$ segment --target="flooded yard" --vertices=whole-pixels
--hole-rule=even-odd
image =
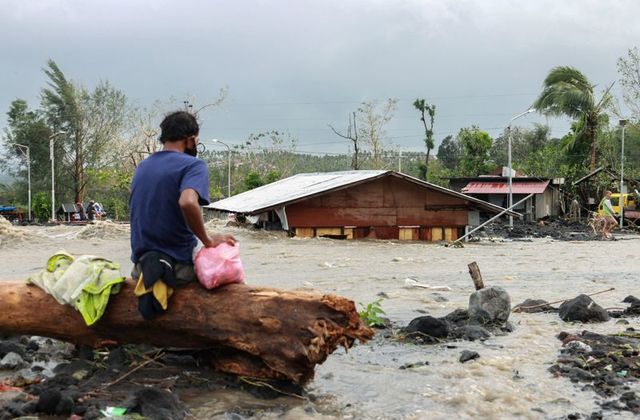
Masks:
[[[386,241],[346,241],[289,238],[279,233],[247,231],[235,228],[219,228],[238,236],[248,284],[289,289],[312,290],[343,295],[363,305],[382,298],[381,305],[393,325],[364,346],[359,344],[347,352],[339,350],[318,367],[304,399],[285,396],[271,400],[259,399],[239,390],[220,390],[206,394],[195,392],[181,396],[195,418],[228,418],[232,412],[244,417],[273,418],[528,418],[563,418],[572,413],[589,414],[603,410],[598,404],[600,397],[565,378],[556,378],[547,370],[555,362],[562,343],[556,337],[561,331],[578,332],[586,329],[601,333],[617,333],[629,327],[639,328],[638,318],[629,319],[630,325],[618,325],[615,319],[599,324],[565,323],[554,313],[512,313],[510,319],[516,330],[508,335],[493,337],[483,342],[456,341],[432,345],[409,344],[398,340],[395,331],[420,315],[443,316],[458,308],[466,308],[474,288],[466,265],[475,260],[479,264],[486,286],[501,286],[509,292],[513,306],[529,298],[557,301],[612,288],[616,289],[593,297],[603,308],[624,307],[621,301],[628,295],[640,295],[640,238],[632,235],[621,236],[615,241],[564,242],[547,239],[469,243],[463,248],[451,248],[429,243]],[[130,271],[128,235],[121,229],[117,235],[91,235],[87,229],[79,236],[80,227],[30,227],[26,236],[0,248],[0,280],[22,279],[41,269],[49,255],[61,249],[74,254],[93,254],[107,257],[121,264],[123,273]],[[477,351],[481,357],[463,365],[458,359],[463,350]],[[438,291],[412,287],[411,280],[433,286],[448,286],[451,290]],[[631,412],[605,412],[605,418],[633,418]],[[631,390],[640,391],[638,383],[631,383]]]

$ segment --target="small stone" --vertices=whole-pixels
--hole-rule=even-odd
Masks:
[[[12,352],[8,352],[0,361],[0,368],[5,369],[16,369],[24,367],[27,364],[19,354]]]
[[[413,319],[405,329],[405,332],[410,333],[416,333],[416,332],[437,338],[443,338],[448,336],[449,332],[449,327],[447,322],[431,316],[421,316]]]
[[[126,366],[128,358],[125,349],[122,347],[117,347],[109,352],[109,356],[107,358],[107,363],[111,369],[121,370]]]
[[[575,382],[579,381],[588,382],[593,381],[594,377],[594,375],[587,371],[577,367],[574,367],[569,370],[568,375],[571,379],[571,380]]]
[[[67,415],[72,413],[75,405],[73,399],[68,396],[63,396],[57,405],[55,411],[56,414],[61,415]]]
[[[549,305],[547,301],[540,299],[526,299],[525,301],[515,306],[515,308],[524,313],[528,313],[551,312],[556,311],[557,309]]]
[[[403,370],[417,367],[430,365],[428,361],[423,361],[421,362],[405,363],[405,364],[399,367],[399,369]]]
[[[442,294],[440,294],[436,293],[432,294],[432,297],[435,302],[447,302],[450,300],[446,298],[447,297],[440,295]]]
[[[21,411],[25,414],[32,414],[37,412],[37,401],[29,401],[22,406]]]
[[[20,355],[23,359],[26,355],[25,347],[17,343],[10,341],[0,341],[0,357],[4,357],[7,353],[15,353]]]
[[[480,357],[479,353],[475,352],[476,351],[463,350],[460,356],[459,361],[462,363],[468,362],[468,361],[476,359]]]
[[[35,351],[39,350],[40,346],[35,340],[30,340],[26,346],[26,350],[35,352]]]
[[[569,342],[562,348],[561,352],[563,353],[575,355],[573,354],[584,354],[592,352],[592,347],[578,340],[574,340]]]
[[[616,324],[623,325],[628,325],[631,323],[628,320],[624,319],[620,319],[616,321]]]
[[[625,297],[623,301],[621,302],[625,303],[636,304],[640,304],[640,299],[637,298],[631,295]]]
[[[623,393],[620,397],[620,401],[626,402],[632,400],[636,400],[637,398],[635,392],[631,391]]]
[[[469,325],[462,327],[462,338],[466,340],[473,341],[479,340],[483,341],[487,339],[491,336],[490,332],[484,328],[478,325]]]
[[[55,414],[56,408],[62,397],[62,396],[59,390],[50,388],[45,390],[41,393],[36,406],[36,411],[49,414]]]

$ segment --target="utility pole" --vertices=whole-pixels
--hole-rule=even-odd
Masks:
[[[9,143],[18,147],[21,152],[25,157],[27,162],[28,180],[28,221],[31,222],[32,218],[32,198],[31,200],[32,194],[31,184],[30,155],[30,147],[22,144],[14,143]]]
[[[620,189],[620,196],[619,200],[620,214],[620,229],[624,228],[623,227],[624,213],[624,193],[623,189],[624,185],[624,156],[625,134],[625,127],[629,121],[625,119],[620,119],[619,123],[622,128],[621,141],[621,166]]]
[[[230,182],[231,162],[231,150],[230,146],[218,139],[212,139],[212,143],[213,142],[221,144],[227,148],[228,154],[228,166],[227,183],[227,187],[228,193],[227,197],[228,199],[231,195]]]
[[[63,131],[59,131],[49,136],[50,155],[51,165],[51,200],[52,204],[51,213],[51,221],[55,223],[55,172],[54,168],[55,164],[54,143],[54,139],[59,135],[67,133]]]
[[[523,116],[536,111],[533,109],[528,109],[528,110],[517,115],[512,118],[509,122],[507,127],[508,149],[508,168],[509,172],[508,177],[508,207],[510,210],[513,206],[512,183],[512,154],[511,131],[511,124],[517,119]],[[513,217],[510,213],[509,218],[509,229],[513,229]]]

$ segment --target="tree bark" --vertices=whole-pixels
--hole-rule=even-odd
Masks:
[[[484,285],[481,273],[478,265],[475,261],[467,265],[468,266],[469,272],[474,284],[476,290],[484,289]]]
[[[0,288],[0,333],[45,336],[79,344],[97,346],[106,341],[114,341],[120,344],[149,344],[162,347],[174,347],[210,350],[214,356],[212,362],[216,369],[223,372],[252,377],[289,380],[303,385],[313,378],[315,365],[323,362],[340,345],[348,349],[357,339],[364,343],[373,336],[373,331],[362,322],[352,301],[339,296],[287,291],[236,284],[209,291],[196,284],[177,289],[171,299],[166,313],[151,321],[144,321],[137,309],[137,299],[133,294],[133,283],[127,282],[119,294],[111,296],[108,309],[99,322],[90,328],[85,325],[80,314],[72,307],[58,304],[53,298],[36,286],[14,281],[3,282]]]

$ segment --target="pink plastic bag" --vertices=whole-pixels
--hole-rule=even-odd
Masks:
[[[244,280],[244,269],[239,254],[239,244],[237,243],[233,246],[223,243],[214,248],[203,248],[198,251],[194,259],[194,263],[196,275],[201,284],[207,289],[211,289],[232,283],[242,283]]]

